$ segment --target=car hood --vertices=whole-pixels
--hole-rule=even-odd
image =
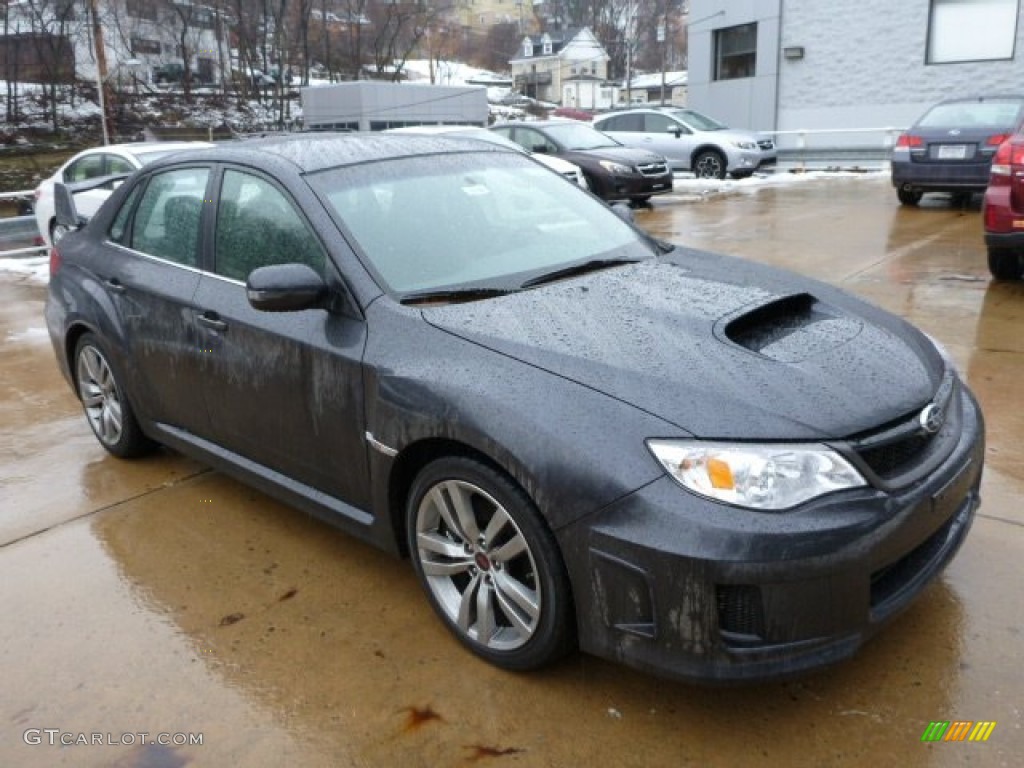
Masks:
[[[705,132],[710,136],[721,142],[756,142],[771,138],[771,137],[746,130],[729,129],[715,131]]]
[[[424,318],[439,329],[631,404],[697,437],[724,439],[837,439],[877,427],[923,407],[937,391],[944,365],[933,345],[920,333],[901,320],[821,283],[727,257],[688,251],[660,259],[617,267],[490,300],[424,309]]]
[[[631,166],[665,162],[665,157],[642,149],[612,146],[583,150],[568,150],[561,155],[564,159],[576,163],[585,162],[588,158],[592,161],[607,160]]]

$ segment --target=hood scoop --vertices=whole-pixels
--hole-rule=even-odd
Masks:
[[[740,314],[728,316],[717,323],[716,334],[745,349],[777,362],[795,363],[825,354],[849,342],[862,331],[862,323],[821,302],[809,293],[799,293],[778,298],[751,309],[745,308]]]

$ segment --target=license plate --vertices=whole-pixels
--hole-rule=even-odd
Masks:
[[[938,159],[965,159],[967,155],[967,146],[962,144],[957,145],[943,145],[939,146],[937,155]]]

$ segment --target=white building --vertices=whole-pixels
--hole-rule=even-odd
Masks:
[[[834,0],[692,0],[690,7],[689,46],[689,105],[734,126],[760,130],[794,131],[832,129],[906,127],[935,102],[956,95],[1024,91],[1024,27],[1019,0]],[[859,134],[832,134],[835,145],[866,146],[879,140],[879,131]],[[794,135],[781,135],[780,147],[796,142]]]
[[[562,102],[564,106],[587,107],[583,103],[570,104],[565,101],[564,83],[575,78],[575,85],[570,88],[569,96],[579,101],[590,98],[591,88],[583,83],[589,80],[604,81],[607,77],[608,54],[589,28],[548,31],[540,35],[523,37],[518,54],[509,61],[516,90],[527,96],[550,102]],[[614,104],[613,94],[608,106]],[[597,98],[603,98],[598,90]]]
[[[165,67],[183,69],[186,62],[198,81],[216,82],[227,69],[227,26],[214,8],[193,0],[96,0],[95,5],[101,26],[108,77],[130,82],[134,76],[151,83],[155,72]],[[50,79],[57,70],[70,73],[69,60],[60,68],[46,58],[66,48],[73,52],[74,78],[94,81],[97,74],[96,43],[89,9],[92,3],[79,0],[10,0],[6,28],[0,27],[0,47],[9,52],[17,50],[23,63],[33,65],[21,67],[20,79]]]

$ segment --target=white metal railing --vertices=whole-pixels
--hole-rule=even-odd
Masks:
[[[45,253],[48,248],[44,245],[38,245],[25,248],[12,249],[6,250],[0,250],[0,258],[35,255]],[[25,190],[21,191],[0,193],[0,200],[16,200],[25,198],[30,199],[34,197],[34,190]],[[6,219],[0,219],[0,227],[2,227]]]
[[[895,145],[897,137],[907,129],[893,126],[880,127],[823,129],[805,129],[770,131],[758,131],[776,137],[776,145],[779,150],[802,152],[810,150],[824,151],[831,150],[844,151],[871,150],[882,152],[891,150]],[[823,142],[815,142],[813,147],[807,140],[821,137],[833,139],[841,137],[852,137],[859,134],[878,137],[866,142],[835,141]],[[787,137],[795,137],[795,145],[783,146],[778,139]]]

